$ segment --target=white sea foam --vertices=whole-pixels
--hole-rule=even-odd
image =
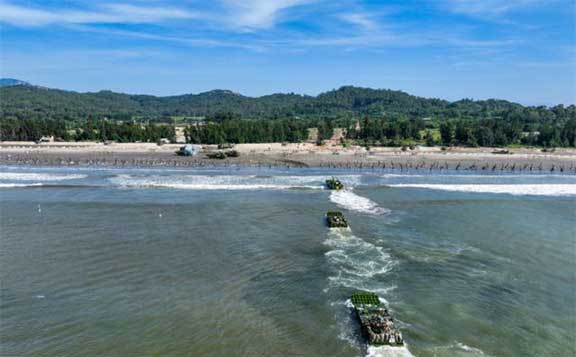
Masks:
[[[113,184],[123,187],[132,188],[168,188],[188,190],[268,190],[305,189],[323,189],[322,177],[308,176],[268,176],[264,177],[260,176],[218,175],[188,175],[166,176],[155,175],[149,176],[127,175],[119,175],[110,179]]]
[[[329,283],[325,293],[334,288],[345,288],[349,290],[358,290],[374,292],[380,295],[380,299],[383,304],[389,304],[383,297],[396,287],[392,285],[384,285],[379,277],[390,272],[397,263],[385,248],[366,241],[354,235],[351,229],[334,228],[330,230],[329,235],[324,243],[331,248],[325,255],[333,273],[328,279]],[[360,332],[355,328],[350,314],[343,314],[337,318],[340,328],[339,338],[353,345],[361,344]],[[412,356],[405,347],[396,347],[373,350],[368,348],[368,356]],[[351,308],[351,303],[349,299],[345,301],[339,300],[335,304]]]
[[[486,356],[486,354],[481,350],[477,348],[468,346],[460,342],[456,342],[450,345],[438,346],[433,348],[436,355],[436,351],[442,351],[442,355],[449,351],[452,354],[471,356]]]
[[[407,347],[403,346],[398,347],[386,346],[368,346],[366,356],[369,357],[413,357],[414,355],[409,351]]]
[[[476,355],[484,355],[484,353],[482,350],[472,347],[466,345],[460,342],[459,341],[456,345],[458,348],[467,352],[472,353]]]
[[[62,174],[40,173],[24,173],[4,172],[0,172],[0,180],[23,181],[56,181],[67,180],[82,179],[87,177],[87,175],[73,174]]]
[[[330,196],[330,200],[335,203],[339,206],[343,208],[363,213],[377,215],[381,215],[390,213],[390,210],[379,206],[377,203],[365,197],[360,196],[356,194],[350,190],[341,190],[337,191],[332,191]]]
[[[449,191],[480,193],[495,193],[500,194],[523,195],[554,196],[571,196],[576,195],[576,184],[392,184],[388,187],[409,188],[418,188]]]
[[[13,188],[32,187],[43,186],[43,184],[41,183],[28,183],[24,184],[14,183],[0,183],[0,188]]]
[[[350,230],[331,229],[329,237],[324,243],[333,249],[325,253],[326,258],[336,273],[329,277],[329,283],[331,287],[345,287],[360,290],[379,292],[388,291],[394,287],[375,286],[372,280],[375,276],[388,273],[396,264],[396,262],[385,249],[365,241],[353,234]]]

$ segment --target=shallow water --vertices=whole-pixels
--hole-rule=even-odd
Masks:
[[[496,175],[421,172],[227,169],[209,170],[95,169],[0,167],[0,256],[2,287],[0,294],[0,355],[85,356],[115,355],[274,356],[374,356],[391,355],[448,356],[470,355],[513,356],[573,355],[576,330],[576,175]],[[347,304],[348,296],[357,288],[377,292],[388,304],[403,332],[409,349],[365,348]],[[329,209],[342,209],[352,228],[348,230],[328,230],[322,216]],[[323,190],[323,179],[333,174],[341,178],[349,190],[337,193]]]

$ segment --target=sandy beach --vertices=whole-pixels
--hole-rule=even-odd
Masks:
[[[454,147],[443,150],[439,147],[418,147],[404,151],[400,148],[372,148],[368,151],[364,147],[352,146],[346,147],[331,145],[318,146],[312,143],[290,144],[273,143],[265,144],[238,144],[233,148],[240,153],[240,157],[221,160],[207,158],[206,154],[217,150],[216,145],[203,145],[203,154],[193,157],[180,157],[174,153],[182,144],[159,145],[152,143],[117,143],[107,144],[92,142],[62,142],[37,144],[32,142],[1,142],[0,147],[0,164],[8,165],[69,166],[172,167],[225,166],[239,165],[246,166],[328,167],[333,168],[376,168],[405,170],[412,169],[444,169],[498,171],[527,171],[576,172],[576,149],[557,149],[552,152],[544,152],[540,149],[530,148],[509,149],[509,153],[498,153],[498,148],[466,148]]]

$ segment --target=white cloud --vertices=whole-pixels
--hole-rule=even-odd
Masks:
[[[159,7],[146,7],[123,4],[111,4],[103,5],[93,11],[85,10],[67,10],[57,9],[51,10],[37,9],[0,2],[0,22],[8,23],[13,25],[22,26],[42,26],[54,24],[84,24],[107,23],[154,23],[176,19],[190,19],[203,17],[201,14],[180,9]]]
[[[548,2],[551,0],[447,0],[447,5],[452,12],[460,13],[475,16],[486,17],[484,16],[492,17],[501,15],[511,10],[540,3]]]
[[[153,6],[135,5],[123,3],[109,3],[97,6],[91,9],[73,10],[65,7],[59,8],[45,8],[24,6],[13,4],[0,0],[0,22],[7,23],[18,26],[43,26],[55,24],[106,24],[157,23],[171,20],[196,19],[226,27],[247,31],[272,27],[279,21],[281,13],[288,9],[313,2],[318,0],[219,0],[223,7],[217,12],[209,12],[191,11],[182,8]]]
[[[281,12],[286,9],[312,2],[312,0],[220,0],[229,9],[229,24],[235,27],[246,30],[250,30],[273,27],[276,23]]]
[[[260,52],[264,51],[263,47],[256,44],[246,43],[243,42],[225,41],[214,39],[161,35],[138,31],[131,31],[105,28],[86,25],[71,25],[68,27],[78,31],[89,32],[111,36],[119,36],[163,42],[170,42],[178,44],[185,45],[192,47],[219,47],[238,48]]]
[[[365,31],[372,31],[378,28],[378,24],[374,21],[370,15],[363,13],[353,13],[349,14],[345,14],[340,16],[341,19],[347,22],[357,26],[361,29]]]
[[[333,47],[362,48],[380,48],[388,46],[397,47],[414,47],[435,46],[441,44],[447,47],[453,48],[470,49],[494,49],[512,46],[518,43],[513,40],[475,40],[454,36],[450,33],[405,33],[401,34],[383,33],[374,33],[369,34],[345,37],[335,37],[311,38],[280,42],[280,44],[287,44],[297,46],[309,46],[316,47],[320,46]]]

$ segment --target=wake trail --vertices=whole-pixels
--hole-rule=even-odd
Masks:
[[[355,211],[362,213],[374,215],[384,215],[390,213],[389,209],[381,207],[375,202],[365,197],[360,196],[356,194],[350,190],[341,190],[337,191],[333,190],[331,193],[330,198],[331,201],[340,207],[350,210]]]
[[[385,282],[383,278],[397,265],[397,261],[390,255],[387,249],[371,243],[357,236],[348,228],[331,228],[325,243],[330,249],[325,255],[333,273],[328,278],[329,285],[326,291],[333,289],[339,290],[343,288],[347,291],[354,290],[373,292],[379,294],[382,303],[387,304],[386,300],[381,298],[396,287]],[[341,332],[339,337],[352,345],[358,345],[365,342],[360,336],[359,330],[355,327],[350,312],[352,307],[350,299],[344,302],[340,301],[335,301],[331,304],[339,307],[336,318]],[[382,346],[380,347],[368,346],[366,350],[368,356],[413,356],[405,346],[399,347]]]

